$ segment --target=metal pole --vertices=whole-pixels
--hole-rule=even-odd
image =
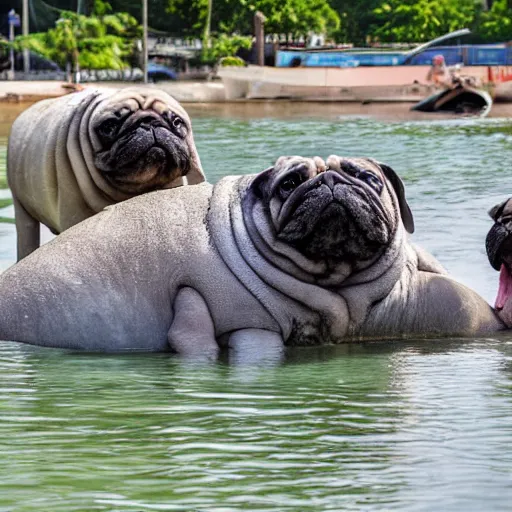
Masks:
[[[143,65],[144,83],[147,84],[148,82],[148,4],[148,0],[143,0],[142,7],[143,34]]]
[[[209,44],[211,28],[212,6],[212,0],[208,0],[207,20],[206,21],[203,39],[204,39],[204,44]]]
[[[14,25],[13,23],[9,23],[9,41],[11,42],[10,53],[11,70],[11,74],[10,79],[14,79],[15,68],[14,57],[14,50],[12,44],[14,40]]]
[[[22,32],[23,36],[28,36],[29,32],[29,15],[28,0],[23,0],[22,9]],[[24,67],[24,71],[27,75],[30,71],[30,57],[28,49],[24,49],[23,52]]]

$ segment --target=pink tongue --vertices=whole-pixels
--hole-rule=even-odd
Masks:
[[[498,292],[495,303],[495,309],[502,310],[507,300],[512,294],[512,277],[506,266],[502,263],[500,271],[499,284]]]

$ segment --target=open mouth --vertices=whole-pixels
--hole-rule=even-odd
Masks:
[[[500,272],[498,291],[495,302],[495,308],[498,312],[502,310],[507,302],[512,296],[512,271],[511,267],[512,259],[512,235],[510,218],[506,223],[502,223],[502,217],[492,227],[489,231],[486,238],[486,250],[489,261],[492,267]]]
[[[497,296],[495,302],[495,307],[498,311],[502,310],[506,302],[512,295],[512,271],[509,262],[512,258],[512,233],[504,226],[500,224],[495,224],[489,233],[486,241],[489,259],[493,267],[500,272],[499,279],[499,284]]]
[[[501,311],[505,305],[507,301],[512,295],[512,275],[508,265],[503,263],[501,266],[499,280],[499,284],[497,296],[495,302],[495,307],[497,311]]]

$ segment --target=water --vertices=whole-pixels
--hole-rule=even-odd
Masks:
[[[507,510],[512,498],[512,336],[504,335],[489,339],[392,342],[292,350],[283,361],[259,366],[243,366],[227,359],[211,365],[188,363],[166,355],[96,356],[3,343],[0,350],[0,512],[136,511],[165,510],[191,511],[458,510]],[[197,145],[210,181],[216,181],[223,175],[261,171],[282,154],[369,155],[389,164],[403,177],[416,224],[413,240],[434,253],[455,277],[493,301],[498,279],[486,260],[483,240],[491,223],[485,211],[512,192],[512,123],[506,118],[467,120],[409,115],[401,105],[363,109],[338,105],[257,104],[191,108]],[[0,223],[0,259],[5,268],[15,260],[14,226]],[[0,112],[0,166],[4,159],[7,128],[20,107],[3,105]]]

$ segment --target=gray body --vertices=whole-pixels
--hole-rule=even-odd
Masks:
[[[207,184],[150,193],[115,205],[70,229],[10,269],[0,276],[0,338],[47,346],[100,351],[143,350],[153,351],[172,350],[182,353],[216,351],[219,345],[234,345],[247,337],[261,336],[261,343],[300,345],[354,341],[363,339],[486,334],[503,328],[490,306],[476,293],[447,276],[433,257],[409,244],[401,222],[396,195],[386,199],[396,220],[389,243],[379,256],[356,272],[345,264],[327,272],[323,262],[307,260],[267,233],[269,212],[254,192],[257,176],[223,178],[215,187]]]
[[[23,112],[13,124],[9,139],[7,171],[9,185],[13,193],[18,241],[18,259],[22,259],[39,246],[39,223],[45,224],[56,235],[100,211],[107,206],[155,189],[176,187],[183,184],[184,174],[190,184],[204,182],[204,176],[194,143],[188,115],[178,102],[167,94],[157,89],[137,87],[119,90],[89,88],[81,92],[38,102]],[[141,144],[136,129],[120,132],[106,146],[97,131],[102,122],[117,113],[123,112],[123,119],[132,119],[144,113],[154,122],[160,122],[167,111],[177,113],[188,127],[188,132],[181,145],[188,154],[186,169],[175,163],[146,159],[150,145]],[[117,170],[104,164],[103,169],[99,167],[97,157],[101,152],[108,153],[112,162],[126,163],[123,173],[115,174]],[[127,145],[121,136],[133,136]]]
[[[191,287],[203,298],[215,323],[215,337],[241,329],[254,327],[279,332],[279,326],[262,303],[255,298],[233,274],[216,249],[209,235],[206,220],[212,185],[203,184],[198,186],[147,194],[113,206],[63,233],[53,241],[43,246],[0,276],[0,338],[50,346],[92,350],[141,350],[160,351],[169,349],[168,334],[175,317],[175,301],[181,287]],[[204,312],[193,308],[188,314],[195,329]]]

